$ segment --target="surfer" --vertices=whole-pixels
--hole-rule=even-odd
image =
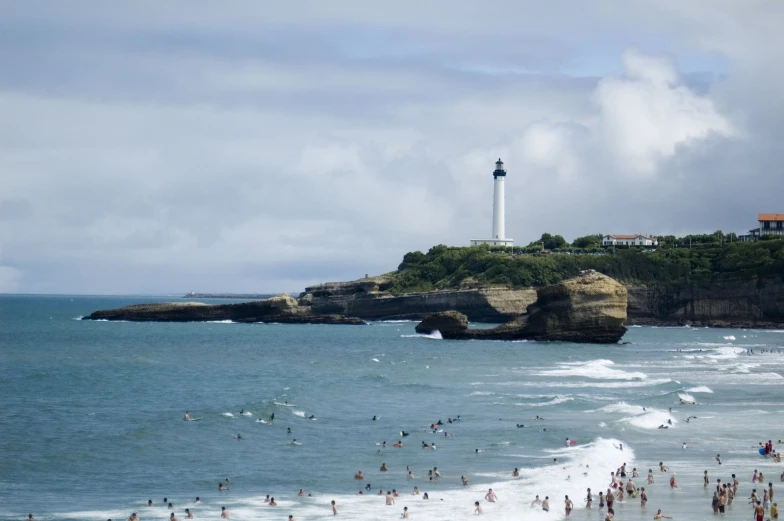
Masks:
[[[287,427],[287,434],[291,434],[292,432],[290,427]]]
[[[185,421],[190,421],[190,418],[188,410],[187,412],[186,410],[183,419]]]
[[[482,453],[485,451],[482,449],[477,449],[479,448],[475,449],[475,453],[477,454]]]
[[[519,428],[525,428],[525,425],[523,424],[517,424],[516,427]]]
[[[375,414],[372,419],[372,421],[377,421],[377,417]]]
[[[401,437],[404,437],[409,436],[409,433],[404,431],[401,431],[400,433]]]
[[[307,418],[311,420],[316,420],[316,417],[313,415],[311,415]]]
[[[298,443],[296,439],[292,439],[289,443],[291,445],[298,445]]]

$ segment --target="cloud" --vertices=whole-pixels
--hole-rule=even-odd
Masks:
[[[777,211],[777,192],[753,187],[776,185],[783,156],[776,138],[784,128],[779,92],[784,80],[775,67],[784,44],[771,21],[780,11],[757,2],[721,8],[671,1],[609,9],[600,2],[577,23],[558,14],[573,3],[491,2],[480,9],[443,2],[400,4],[393,14],[367,2],[265,6],[239,1],[219,9],[207,2],[107,6],[86,0],[62,6],[32,1],[6,14],[9,31],[0,32],[0,246],[8,291],[116,293],[207,291],[295,291],[308,283],[392,271],[406,252],[440,243],[460,245],[490,232],[493,162],[501,156],[507,165],[507,232],[524,244],[546,231],[572,237],[588,233],[674,233],[749,229],[758,211]]]
[[[667,60],[642,55],[634,51],[627,51],[622,58],[626,76],[622,78],[612,77],[603,79],[597,88],[596,96],[601,112],[601,130],[606,148],[614,157],[621,168],[632,174],[655,176],[660,160],[674,156],[677,146],[687,146],[712,135],[730,137],[737,133],[728,120],[718,112],[712,100],[705,96],[699,96],[679,82],[679,76],[674,66]]]

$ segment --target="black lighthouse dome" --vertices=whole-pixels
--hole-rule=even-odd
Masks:
[[[501,160],[500,157],[497,162],[495,164],[495,170],[493,173],[494,178],[500,177],[504,177],[506,176],[506,172],[504,168],[504,164]]]

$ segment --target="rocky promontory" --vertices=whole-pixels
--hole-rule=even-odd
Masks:
[[[300,306],[295,299],[285,294],[263,300],[230,304],[209,305],[197,302],[175,302],[153,303],[132,305],[114,309],[97,311],[82,319],[87,320],[103,320],[152,322],[198,322],[227,320],[250,323],[257,322],[274,323],[325,324],[366,324],[362,319],[334,314],[312,314],[310,307]]]
[[[467,317],[459,312],[451,311],[430,315],[415,328],[418,333],[431,333],[437,329],[446,339],[482,339],[515,340],[523,339],[591,343],[617,343],[626,331],[624,324],[626,319],[627,292],[624,286],[611,278],[592,270],[587,270],[577,277],[537,290],[538,300],[529,306],[526,314],[493,329],[469,329]]]
[[[457,310],[464,314],[472,321],[502,323],[526,313],[527,306],[536,300],[536,290],[532,288],[515,289],[498,287],[475,287],[465,286],[455,289],[408,293],[400,295],[391,294],[388,290],[392,280],[387,276],[378,276],[347,282],[332,282],[309,287],[299,296],[299,305],[310,306],[314,314],[339,314],[357,317],[369,320],[384,320],[403,319],[420,320],[430,313],[442,311]]]

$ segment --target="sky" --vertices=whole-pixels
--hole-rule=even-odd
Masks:
[[[551,0],[421,1],[369,2],[365,0],[280,2],[179,0],[135,2],[0,0],[0,293],[133,294],[300,291],[307,285],[393,271],[406,253],[440,244],[462,246],[491,234],[494,162],[500,157],[506,164],[506,232],[518,244],[526,245],[547,231],[571,239],[591,233],[675,234],[749,231],[760,212],[784,213],[784,3],[764,0]]]

